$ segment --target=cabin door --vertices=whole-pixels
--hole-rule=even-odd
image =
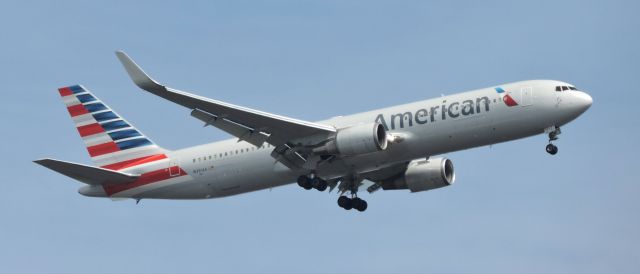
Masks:
[[[169,166],[169,173],[170,177],[174,177],[180,175],[180,170],[181,170],[178,159],[173,159],[173,157],[170,161]]]
[[[531,87],[525,87],[521,89],[521,106],[523,106],[524,107],[533,105],[533,88]]]

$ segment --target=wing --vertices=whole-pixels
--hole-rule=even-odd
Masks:
[[[191,115],[204,122],[205,126],[210,125],[217,127],[242,140],[260,147],[265,141],[284,152],[295,144],[313,142],[310,140],[325,140],[337,131],[334,127],[277,115],[207,98],[170,88],[160,84],[147,75],[137,64],[122,51],[117,51],[116,54],[134,83],[142,89],[192,110]]]

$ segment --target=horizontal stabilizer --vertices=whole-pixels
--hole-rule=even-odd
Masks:
[[[42,159],[34,161],[34,162],[59,173],[77,180],[84,183],[91,185],[118,184],[129,183],[138,179],[139,175],[128,174],[107,169],[63,161],[52,159]]]

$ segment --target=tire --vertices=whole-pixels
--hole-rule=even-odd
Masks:
[[[355,208],[360,212],[364,212],[367,209],[368,205],[366,201],[364,200],[360,200],[359,207]]]
[[[353,206],[352,199],[349,198],[345,196],[340,196],[338,199],[338,205],[342,208],[346,210],[350,210]]]
[[[326,190],[328,186],[327,182],[321,179],[319,179],[319,181],[315,186],[315,187],[318,191],[322,192]]]
[[[298,177],[297,182],[299,186],[307,190],[310,190],[312,187],[312,185],[308,177],[307,177],[303,175]]]
[[[552,155],[553,155],[557,154],[558,150],[557,146],[556,146],[552,144],[548,144],[545,149],[547,153],[551,154]]]
[[[305,186],[306,176],[302,175],[297,178],[297,184],[301,187]]]

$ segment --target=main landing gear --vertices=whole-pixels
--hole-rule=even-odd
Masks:
[[[308,176],[303,175],[298,177],[297,182],[299,186],[307,190],[314,188],[319,191],[323,191],[327,189],[328,185],[326,181],[316,176],[314,175],[316,174],[312,174]]]
[[[346,196],[340,196],[337,202],[340,207],[346,210],[355,209],[361,212],[362,212],[366,210],[368,205],[366,201],[360,198],[356,197],[350,198]]]
[[[357,181],[353,180],[347,180],[342,182],[339,187],[338,187],[343,194],[348,191],[351,193],[351,197],[346,196],[342,195],[338,198],[338,205],[342,208],[346,210],[356,209],[361,212],[365,211],[367,209],[368,205],[366,201],[362,199],[357,197],[356,193],[359,186],[362,180]],[[298,177],[297,182],[299,186],[307,190],[309,190],[313,188],[317,190],[322,192],[328,188],[328,182],[319,177],[313,173],[307,175],[302,175]],[[332,184],[332,189],[336,185]]]
[[[553,127],[552,127],[548,134],[549,138],[549,144],[545,147],[546,152],[552,155],[556,155],[558,151],[558,147],[551,143],[554,141],[558,139],[558,135],[562,133],[559,127],[555,126]]]

